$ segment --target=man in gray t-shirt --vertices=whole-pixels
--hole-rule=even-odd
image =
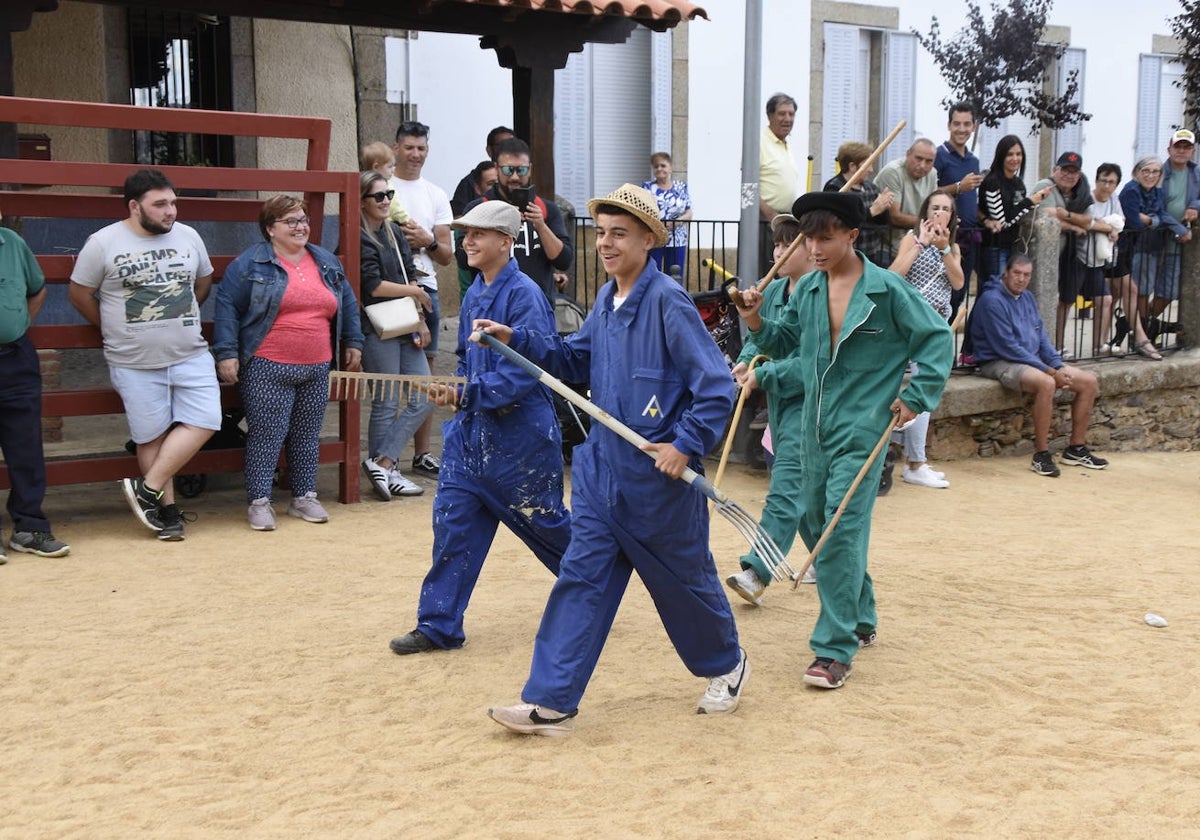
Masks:
[[[162,540],[177,541],[184,537],[182,516],[174,502],[173,478],[221,425],[220,397],[212,358],[201,334],[199,306],[211,290],[213,269],[203,243],[194,229],[176,222],[176,194],[170,182],[158,170],[142,169],[126,178],[124,193],[130,216],[90,236],[77,258],[67,295],[71,303],[90,323],[100,328],[112,383],[121,396],[143,476],[121,482],[127,499],[137,518]]]

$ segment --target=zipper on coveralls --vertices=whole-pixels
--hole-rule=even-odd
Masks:
[[[824,393],[824,384],[826,375],[836,362],[841,344],[851,336],[869,317],[876,306],[868,297],[868,307],[862,319],[856,323],[847,331],[844,326],[842,332],[846,338],[840,338],[835,345],[830,362],[820,377],[820,385],[818,391],[818,411],[816,423],[816,434],[818,442],[821,442],[821,422],[823,415],[822,405]]]

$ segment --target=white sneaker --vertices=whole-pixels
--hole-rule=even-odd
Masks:
[[[362,470],[371,482],[373,490],[382,501],[391,501],[391,495],[389,487],[389,473],[372,458],[366,458],[361,463]]]
[[[748,568],[727,578],[726,583],[731,589],[744,599],[757,606],[761,605],[761,596],[767,586],[761,582],[756,571],[752,568]]]
[[[817,579],[814,564],[810,564],[805,571],[799,583],[806,584],[817,584]]]
[[[387,472],[387,486],[392,496],[417,496],[423,494],[424,488],[402,475],[398,470],[393,469]]]
[[[524,703],[512,706],[488,708],[488,715],[499,724],[510,730],[518,733],[554,737],[562,737],[572,734],[573,726],[570,721],[578,712],[563,713],[533,704]]]
[[[933,488],[946,488],[950,486],[949,482],[937,474],[926,464],[922,464],[918,469],[912,470],[905,466],[902,475],[902,479],[906,483]]]
[[[727,674],[710,679],[707,690],[700,699],[697,714],[717,714],[733,712],[739,704],[742,690],[751,670],[745,650],[739,649],[740,660],[736,668]]]

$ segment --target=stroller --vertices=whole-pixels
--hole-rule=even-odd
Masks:
[[[580,412],[570,403],[557,394],[551,393],[553,403],[562,435],[562,453],[565,464],[570,464],[573,450],[576,446],[584,442],[590,429],[590,417]],[[557,333],[564,337],[579,331],[587,315],[586,309],[573,298],[561,293],[554,297],[554,310]],[[587,396],[588,388],[586,383],[566,383],[581,396]]]
[[[728,366],[732,370],[743,348],[743,342],[740,321],[737,311],[729,297],[727,290],[729,286],[737,286],[737,279],[732,277],[724,281],[715,289],[716,275],[714,271],[710,275],[708,290],[691,293],[692,299],[708,331],[720,349]]]

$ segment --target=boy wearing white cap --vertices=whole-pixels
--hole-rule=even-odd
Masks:
[[[730,372],[687,293],[649,258],[650,249],[664,246],[667,238],[654,198],[643,188],[627,184],[587,206],[595,222],[597,252],[612,280],[600,290],[594,308],[578,333],[562,339],[550,328],[504,326],[503,320],[477,320],[474,324],[566,381],[588,381],[593,402],[652,442],[643,447],[656,457],[652,461],[604,426],[594,425],[586,442],[575,450],[572,465],[572,538],[543,615],[521,704],[489,709],[489,715],[501,725],[520,734],[567,735],[634,569],[650,593],[675,650],[691,672],[710,681],[698,705],[698,713],[723,713],[735,710],[750,669],[709,548],[709,520],[704,496],[677,479],[688,466],[702,474],[701,458],[715,446],[732,408],[734,387]]]
[[[454,405],[456,412],[443,428],[443,455],[433,513],[433,564],[421,587],[417,628],[389,643],[393,652],[402,655],[462,647],[464,641],[463,616],[499,523],[505,523],[555,575],[570,537],[570,513],[565,509],[560,427],[548,392],[532,376],[488,349],[467,341],[473,318],[492,318],[554,332],[554,316],[542,290],[520,270],[510,254],[521,220],[517,208],[502,202],[484,202],[451,224],[465,231],[463,243],[471,267],[479,272],[463,300],[457,349],[457,373],[468,380],[462,387],[434,386],[429,395],[437,405]]]

